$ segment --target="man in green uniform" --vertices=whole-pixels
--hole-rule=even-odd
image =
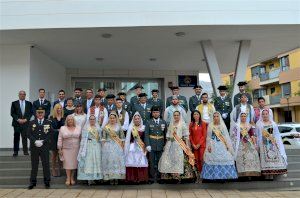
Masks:
[[[248,102],[247,103],[251,105],[252,105],[252,99],[251,94],[247,93],[246,93],[245,88],[245,87],[247,84],[247,82],[240,82],[237,84],[239,87],[239,93],[237,93],[234,97],[234,107],[239,104],[240,104],[240,101],[242,94],[247,94],[246,95],[248,99]]]
[[[151,109],[152,105],[147,102],[147,95],[146,93],[142,93],[138,95],[139,99],[139,102],[134,104],[132,114],[133,115],[136,113],[134,112],[139,112],[144,123],[146,123],[150,118],[151,113]]]
[[[166,103],[166,108],[170,106],[172,103],[173,96],[177,96],[177,97],[179,101],[179,105],[183,107],[187,113],[188,109],[188,105],[186,97],[179,94],[179,88],[178,86],[174,86],[170,89],[172,89],[172,96],[168,97]]]
[[[30,121],[28,128],[28,137],[30,141],[31,157],[31,168],[30,184],[27,189],[32,189],[36,186],[37,180],[37,175],[39,164],[39,159],[41,159],[42,164],[43,168],[44,182],[46,188],[50,188],[50,176],[49,153],[49,143],[50,137],[53,132],[53,130],[51,126],[51,121],[47,120],[44,118],[45,114],[45,110],[41,107],[39,107],[36,111],[36,119],[32,121]]]
[[[197,85],[195,86],[194,87],[195,95],[193,95],[193,96],[189,98],[189,108],[192,113],[201,102],[201,98],[202,86],[198,85]]]
[[[151,110],[151,117],[152,117],[146,125],[145,132],[145,144],[149,153],[149,164],[150,182],[157,182],[160,178],[160,174],[158,170],[158,163],[162,154],[165,144],[167,129],[167,122],[160,118],[160,110],[158,106],[153,106]]]
[[[226,86],[219,86],[218,89],[220,94],[221,95],[214,100],[214,104],[216,111],[218,111],[221,115],[225,123],[228,130],[230,129],[230,114],[232,110],[232,105],[231,98],[226,94],[227,88]]]
[[[158,98],[159,89],[158,91],[158,89],[154,89],[150,92],[152,92],[152,97],[148,100],[151,105],[154,106],[158,106],[160,109],[160,114],[163,115],[164,105],[164,103],[162,99]]]

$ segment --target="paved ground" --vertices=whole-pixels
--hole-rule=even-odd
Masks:
[[[241,198],[253,198],[288,197],[293,198],[300,197],[300,190],[298,189],[283,190],[269,191],[255,191],[253,190],[249,191],[227,190],[206,190],[202,189],[186,190],[118,190],[86,189],[88,190],[80,189],[35,189],[31,190],[21,189],[0,189],[0,197],[40,197],[55,198],[59,197],[68,198],[78,197],[87,198],[91,197],[106,198],[171,198]]]

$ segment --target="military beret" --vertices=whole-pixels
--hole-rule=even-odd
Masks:
[[[122,95],[126,96],[126,93],[124,92],[120,92],[116,95],[120,96]]]
[[[173,86],[172,88],[171,86],[171,90],[179,89],[179,87],[177,86]]]
[[[42,107],[38,107],[36,111],[37,113],[41,113],[45,112],[45,109]]]
[[[140,97],[147,97],[147,94],[145,93],[141,93],[137,96]]]
[[[136,84],[134,87],[134,89],[138,89],[139,88],[144,89],[142,85]]]
[[[200,85],[195,85],[193,89],[199,88],[202,89],[202,86]]]
[[[247,82],[243,81],[239,82],[237,82],[239,83],[236,85],[241,86],[247,85]]]
[[[229,89],[225,86],[222,85],[218,87],[218,90],[225,90]]]
[[[100,88],[99,87],[98,92],[103,91],[105,92],[107,90],[104,88]]]
[[[152,106],[151,110],[152,112],[155,111],[160,111],[160,110],[159,106]]]
[[[158,94],[159,90],[158,89],[154,89],[150,92],[154,93],[152,92],[157,92]]]
[[[115,97],[115,95],[113,94],[108,94],[106,97],[106,99],[114,99]]]

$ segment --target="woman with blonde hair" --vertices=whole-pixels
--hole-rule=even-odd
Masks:
[[[70,115],[66,117],[65,126],[62,126],[59,133],[57,146],[59,150],[60,156],[61,161],[63,161],[63,166],[66,171],[67,177],[66,181],[66,185],[73,185],[75,184],[74,175],[75,171],[77,168],[77,163],[78,165],[77,158],[78,154],[80,145],[81,129],[81,127],[77,126],[74,117]]]
[[[52,152],[51,160],[52,162],[52,176],[56,177],[59,176],[60,176],[60,164],[58,158],[58,150],[57,148],[58,136],[60,128],[64,125],[65,120],[64,117],[64,113],[63,108],[60,103],[57,103],[54,107],[52,112],[52,116],[50,117],[51,123],[53,129],[53,133],[51,136],[50,149]]]
[[[109,180],[111,185],[116,185],[118,182],[118,180],[124,180],[126,175],[125,176],[126,171],[125,164],[125,157],[123,148],[125,139],[121,124],[120,124],[117,113],[115,111],[111,111],[108,122],[103,130],[102,142],[102,162],[103,180]]]

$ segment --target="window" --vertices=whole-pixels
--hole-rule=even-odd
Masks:
[[[282,69],[282,71],[284,71],[288,70],[290,65],[289,62],[289,56],[287,55],[288,56],[284,56],[280,58],[280,65]]]
[[[291,95],[291,84],[289,83],[285,83],[281,85],[282,91],[282,96],[284,97],[288,95]]]
[[[271,94],[275,93],[275,89],[276,91],[275,87],[271,87],[273,88],[270,88],[270,92]]]
[[[255,66],[257,67],[252,67],[251,69],[251,73],[252,79],[255,79],[259,77],[260,71],[260,66]]]
[[[292,131],[292,129],[294,128],[290,127],[279,126],[278,128],[280,133],[286,133]]]
[[[257,89],[258,90],[254,90],[253,93],[253,97],[254,99],[258,99],[260,97],[259,94],[259,90]]]

